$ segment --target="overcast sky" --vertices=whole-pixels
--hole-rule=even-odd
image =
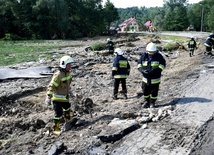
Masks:
[[[112,2],[116,8],[124,8],[137,6],[138,7],[144,6],[147,7],[154,7],[156,6],[161,7],[163,4],[163,0],[110,0],[110,2]],[[189,0],[190,5],[192,3],[197,3],[201,1],[202,0]],[[103,4],[104,3],[108,0],[103,0]]]

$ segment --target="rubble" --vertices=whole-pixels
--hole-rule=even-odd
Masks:
[[[207,116],[203,119],[196,114],[205,115],[206,110],[212,108],[211,103],[213,94],[211,88],[207,88],[202,97],[198,96],[197,91],[202,91],[202,85],[207,86],[208,82],[203,82],[203,78],[207,81],[213,81],[209,74],[213,73],[212,68],[212,64],[206,65],[212,61],[212,59],[208,60],[201,56],[201,51],[202,45],[196,52],[196,56],[190,60],[185,50],[179,49],[169,52],[164,51],[166,54],[167,66],[164,72],[160,89],[159,97],[156,108],[144,109],[141,106],[143,95],[141,89],[141,76],[137,69],[136,63],[143,49],[150,38],[140,37],[130,43],[131,47],[126,47],[122,40],[126,41],[126,39],[115,38],[123,50],[127,50],[127,55],[131,65],[131,73],[127,80],[128,95],[128,99],[119,98],[119,100],[113,100],[111,97],[113,90],[113,82],[111,78],[111,74],[112,62],[114,55],[97,55],[96,52],[89,50],[89,45],[93,41],[81,42],[81,44],[85,43],[85,47],[60,49],[59,53],[68,54],[74,57],[75,63],[72,67],[73,80],[71,86],[70,100],[72,105],[73,114],[75,121],[65,127],[65,132],[58,136],[52,135],[52,125],[53,111],[51,106],[47,107],[45,103],[46,87],[50,81],[52,74],[45,74],[45,77],[33,78],[18,77],[14,78],[2,78],[0,84],[0,118],[1,122],[0,127],[1,132],[0,137],[0,154],[39,154],[82,154],[86,155],[103,154],[110,154],[114,155],[125,154],[178,154],[176,153],[186,154],[190,153],[192,149],[197,150],[196,143],[199,147],[199,142],[196,137],[203,134],[201,133],[206,129],[200,130],[200,125],[204,123],[211,112],[207,113]],[[50,66],[53,72],[57,67],[58,60],[54,58],[52,61],[40,61],[13,65],[17,69],[23,69],[23,66],[34,67]],[[58,51],[52,51],[54,56]],[[200,63],[206,59],[206,64]],[[158,46],[162,46],[161,40]],[[202,74],[200,70],[206,70]],[[203,105],[209,106],[206,109]],[[200,113],[198,109],[202,109]]]

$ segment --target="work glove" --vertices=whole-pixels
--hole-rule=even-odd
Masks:
[[[52,102],[51,97],[47,95],[45,100],[45,104],[48,106],[50,106]]]
[[[151,72],[148,70],[142,70],[142,73],[145,74],[149,74]]]
[[[137,69],[144,75],[147,74],[149,74],[150,71],[146,69],[140,68]]]

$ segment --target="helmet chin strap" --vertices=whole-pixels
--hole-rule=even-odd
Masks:
[[[147,52],[149,56],[150,54],[151,56],[155,54],[157,52],[148,52],[150,51]]]

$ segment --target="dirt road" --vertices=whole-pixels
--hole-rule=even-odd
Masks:
[[[148,32],[142,31],[144,32],[140,32],[138,33],[149,34],[164,35],[180,36],[189,38],[193,36],[193,37],[198,38],[204,39],[205,38],[211,33],[208,32],[201,32],[191,31],[187,32],[183,31],[184,32],[180,31],[175,32],[177,31],[164,31],[156,32],[150,33],[152,32]]]

